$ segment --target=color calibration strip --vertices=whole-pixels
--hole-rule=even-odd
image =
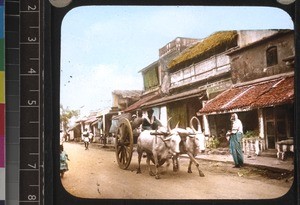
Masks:
[[[4,4],[4,0],[0,0],[0,205],[3,205],[5,201],[5,71],[4,62],[5,58],[4,53],[5,49],[4,45],[4,17],[5,13]]]

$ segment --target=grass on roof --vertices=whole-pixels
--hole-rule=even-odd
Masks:
[[[200,61],[210,57],[218,53],[224,52],[224,51],[237,45],[237,37],[238,35],[236,31],[221,31],[215,33],[204,39],[200,42],[191,47],[186,50],[180,55],[173,59],[168,65],[169,69],[175,69],[180,67],[187,66],[191,64],[196,63]]]

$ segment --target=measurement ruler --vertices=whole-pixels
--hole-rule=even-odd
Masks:
[[[43,2],[39,0],[24,0],[20,2],[20,85],[20,92],[21,96],[20,101],[20,179],[20,204],[26,204],[30,203],[39,204],[43,204],[43,157],[42,118],[42,104],[41,97],[42,81],[41,77],[43,65],[41,55],[43,51],[41,43],[43,39],[42,34],[41,25]]]
[[[42,44],[43,40],[42,26],[42,16],[43,0],[24,0],[20,1],[8,0],[5,3],[6,11],[6,23],[7,27],[6,32],[6,68],[8,73],[11,73],[12,82],[20,86],[17,88],[19,92],[12,95],[8,92],[7,104],[11,99],[11,103],[19,102],[18,109],[14,108],[7,110],[7,118],[14,117],[13,121],[19,119],[18,123],[7,121],[7,153],[19,153],[19,156],[7,156],[7,190],[9,193],[7,199],[6,204],[15,204],[16,200],[21,204],[44,204],[43,199],[43,175],[44,171],[43,164],[43,122],[42,117],[43,109],[41,97],[42,95],[42,88],[43,58],[41,57],[43,52]],[[13,169],[18,168],[18,173]],[[19,134],[19,138],[13,135]],[[13,140],[9,141],[10,137]]]

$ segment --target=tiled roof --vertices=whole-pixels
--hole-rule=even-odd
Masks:
[[[267,107],[289,103],[292,103],[294,100],[294,76],[286,76],[267,81],[262,82],[258,82],[254,84],[250,84],[241,86],[237,86],[225,91],[213,99],[207,102],[205,106],[199,111],[199,114],[213,114],[229,112],[239,110],[249,110],[258,108],[263,107]]]
[[[123,111],[126,112],[130,112],[138,109],[145,103],[150,101],[151,100],[157,99],[160,96],[157,94],[154,94],[150,95],[143,97],[138,101],[131,105]]]

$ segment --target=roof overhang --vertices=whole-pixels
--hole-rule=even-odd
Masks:
[[[157,66],[159,61],[157,61],[159,60],[155,61],[149,65],[137,72],[142,73],[149,69],[155,67],[153,66]]]
[[[165,105],[172,102],[183,100],[196,97],[202,97],[207,94],[206,93],[204,90],[198,88],[196,89],[195,89],[188,91],[163,97],[159,99],[153,100],[146,103],[145,103],[143,107],[146,108],[157,106]]]
[[[130,112],[141,109],[141,108],[145,103],[154,99],[157,99],[159,96],[159,94],[152,94],[150,95],[142,97],[139,101],[138,101],[131,105],[123,111],[126,112]]]
[[[294,102],[294,75],[288,75],[266,81],[251,83],[239,86],[235,86],[230,89],[223,92],[213,99],[208,101],[204,106],[197,114],[200,115],[204,115],[221,114],[226,113],[247,111],[260,108],[269,107],[285,104],[290,104]]]

